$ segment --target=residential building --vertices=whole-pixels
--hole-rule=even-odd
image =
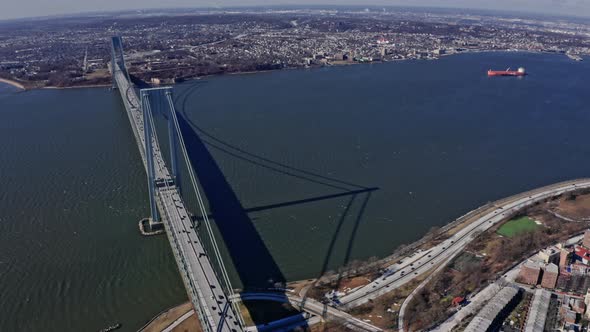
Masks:
[[[550,262],[545,268],[542,277],[541,285],[543,288],[554,289],[557,283],[559,272],[558,266]]]
[[[523,264],[519,273],[519,281],[525,284],[534,285],[538,284],[541,275],[542,263],[535,261],[529,259]]]

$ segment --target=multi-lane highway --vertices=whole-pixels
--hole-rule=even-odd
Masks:
[[[403,285],[420,276],[429,272],[462,251],[468,243],[472,241],[477,235],[510,216],[517,211],[536,202],[571,191],[584,188],[590,188],[590,179],[581,179],[557,184],[513,196],[498,202],[492,207],[482,213],[477,214],[469,224],[441,243],[427,250],[417,252],[409,258],[393,265],[388,268],[389,272],[368,284],[338,299],[342,307],[347,309],[360,305]]]
[[[344,325],[354,330],[361,331],[378,332],[383,330],[364,321],[354,317],[342,311],[309,298],[304,299],[296,295],[280,293],[263,292],[261,293],[242,293],[239,295],[242,300],[259,300],[268,301],[289,302],[293,306],[316,316],[326,318],[342,321]]]

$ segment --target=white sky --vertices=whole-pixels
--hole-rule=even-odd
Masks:
[[[590,0],[405,0],[309,0],[276,0],[272,1],[266,0],[0,0],[0,19],[5,19],[62,14],[67,14],[94,11],[111,11],[131,9],[189,7],[241,6],[258,5],[283,5],[288,4],[305,5],[309,4],[342,5],[368,5],[418,6],[484,9],[568,15],[590,17]]]

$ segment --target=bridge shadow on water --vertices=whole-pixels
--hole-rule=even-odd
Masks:
[[[187,153],[196,172],[199,176],[199,182],[209,203],[210,212],[232,257],[233,262],[245,287],[252,288],[268,288],[270,279],[276,282],[284,282],[285,280],[264,244],[243,206],[227,181],[218,165],[204,143],[182,115],[178,118],[181,131],[187,146]]]
[[[320,275],[326,272],[337,239],[340,235],[342,226],[350,213],[354,201],[361,195],[365,196],[354,222],[353,229],[348,240],[345,256],[345,264],[349,261],[355,236],[372,192],[379,189],[357,185],[304,170],[295,168],[252,153],[230,144],[208,133],[191,121],[186,112],[189,98],[203,82],[199,82],[176,96],[175,103],[177,107],[180,130],[186,144],[188,157],[199,178],[199,182],[209,204],[209,212],[221,236],[245,291],[252,292],[274,288],[278,285],[285,286],[286,279],[265,244],[248,213],[336,198],[351,196],[339,220],[322,266]],[[208,148],[218,150],[239,159],[287,176],[337,189],[338,193],[248,208],[244,207]],[[258,325],[266,323],[264,315],[253,314],[254,323]],[[250,303],[244,302],[251,313],[257,309]]]

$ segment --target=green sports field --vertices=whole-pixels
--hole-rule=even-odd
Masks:
[[[530,218],[525,216],[526,217],[521,217],[516,219],[512,219],[501,226],[497,231],[498,234],[508,237],[512,237],[519,234],[532,231],[539,226],[535,221]]]

